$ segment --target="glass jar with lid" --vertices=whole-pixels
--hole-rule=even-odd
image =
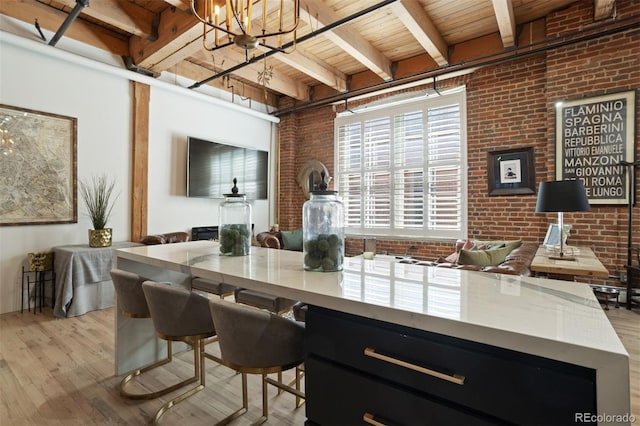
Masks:
[[[303,240],[304,270],[324,272],[339,271],[343,270],[344,250],[344,208],[342,202],[338,199],[337,191],[328,191],[324,171],[321,175],[322,179],[319,190],[310,192],[310,199],[303,206]]]
[[[225,198],[219,208],[219,224],[220,254],[228,256],[241,256],[250,254],[251,240],[251,229],[252,219],[251,206],[246,200],[245,194],[238,194],[237,179],[233,178],[234,185],[231,194],[223,194]]]

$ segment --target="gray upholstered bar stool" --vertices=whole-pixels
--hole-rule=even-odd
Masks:
[[[305,322],[306,322],[306,315],[308,311],[308,305],[303,302],[299,301],[294,304],[292,308],[293,310],[293,314],[296,321]]]
[[[246,374],[262,374],[262,416],[255,424],[264,423],[268,417],[268,400],[267,383],[296,395],[296,407],[300,406],[305,396],[300,389],[300,381],[301,375],[297,367],[303,363],[304,355],[303,341],[305,326],[299,322],[293,321],[270,312],[252,307],[220,300],[210,299],[209,303],[212,317],[216,327],[221,354],[221,359],[213,359],[241,373],[242,379],[243,407],[245,411],[248,407]],[[266,374],[282,372],[296,367],[295,388],[269,378]],[[210,356],[205,352],[204,357]]]
[[[156,424],[165,412],[176,404],[204,389],[205,383],[205,372],[202,365],[205,339],[215,335],[216,330],[210,313],[207,296],[189,290],[180,286],[150,281],[144,281],[142,287],[158,337],[168,341],[182,341],[192,345],[194,354],[194,375],[199,378],[199,384],[163,405],[154,416],[153,423]]]
[[[122,270],[114,269],[110,273],[112,278],[119,307],[125,317],[134,318],[150,318],[151,316],[145,295],[142,288],[142,283],[147,279],[136,274]],[[141,368],[135,370],[123,378],[119,386],[120,395],[130,399],[152,399],[174,391],[198,380],[197,374],[178,383],[156,391],[145,393],[133,393],[126,390],[127,384],[137,377],[146,372],[166,364],[172,361],[172,342],[166,339],[167,347],[167,357],[161,360]]]
[[[291,310],[296,301],[282,297],[276,296],[266,293],[243,288],[237,288],[234,292],[235,302],[267,310],[280,315]]]
[[[252,306],[260,309],[264,309],[279,315],[286,313],[291,311],[297,301],[274,295],[254,290],[242,288],[236,288],[234,292],[234,296],[236,303]],[[282,372],[277,372],[278,382],[282,382]]]
[[[191,283],[193,289],[198,290],[217,295],[222,299],[228,296],[234,295],[234,291],[236,290],[236,287],[231,285],[214,281],[205,278],[197,277],[193,277]]]

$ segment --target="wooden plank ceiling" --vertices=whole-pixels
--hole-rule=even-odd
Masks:
[[[269,56],[246,65],[245,52],[233,45],[211,52],[203,49],[203,27],[192,14],[189,0],[1,0],[0,13],[33,24],[36,19],[42,28],[55,32],[78,3],[88,2],[63,35],[123,57],[123,66],[160,73],[170,71],[199,83],[222,72],[229,73],[207,83],[275,106],[282,95],[303,102],[441,69],[491,55],[513,55],[520,47],[545,40],[544,18],[548,13],[573,5],[573,0],[300,0],[300,21],[296,34],[299,41],[292,53],[275,53],[261,46],[248,52],[251,59],[269,51]],[[594,23],[610,18],[615,8],[615,0],[593,0]],[[267,85],[257,77],[266,71],[270,77]],[[268,0],[269,8],[277,7],[279,0]],[[331,28],[335,23],[350,17],[344,24]],[[223,6],[225,1],[213,0]],[[232,66],[238,70],[228,72]],[[308,35],[325,31],[312,37]]]

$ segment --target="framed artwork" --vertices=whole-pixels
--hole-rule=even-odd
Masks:
[[[559,226],[556,222],[549,225],[543,244],[546,247],[560,246],[560,237]],[[564,231],[562,236],[563,238],[563,245],[566,246],[566,242],[570,232],[572,225],[563,224]]]
[[[623,163],[634,163],[635,145],[636,90],[623,92],[571,101],[560,102],[556,103],[556,180],[579,178],[583,181],[590,204],[609,205],[628,205],[630,178]]]
[[[534,154],[533,147],[525,147],[506,150],[487,152],[487,159],[488,185],[488,196],[524,194],[535,194],[535,177]]]
[[[0,131],[1,135],[0,150],[0,226],[77,223],[77,184],[76,180],[77,118],[5,105],[0,104]]]

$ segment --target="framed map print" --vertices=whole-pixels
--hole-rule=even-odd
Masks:
[[[77,223],[76,155],[77,118],[70,117],[0,104],[0,226],[69,223]]]

